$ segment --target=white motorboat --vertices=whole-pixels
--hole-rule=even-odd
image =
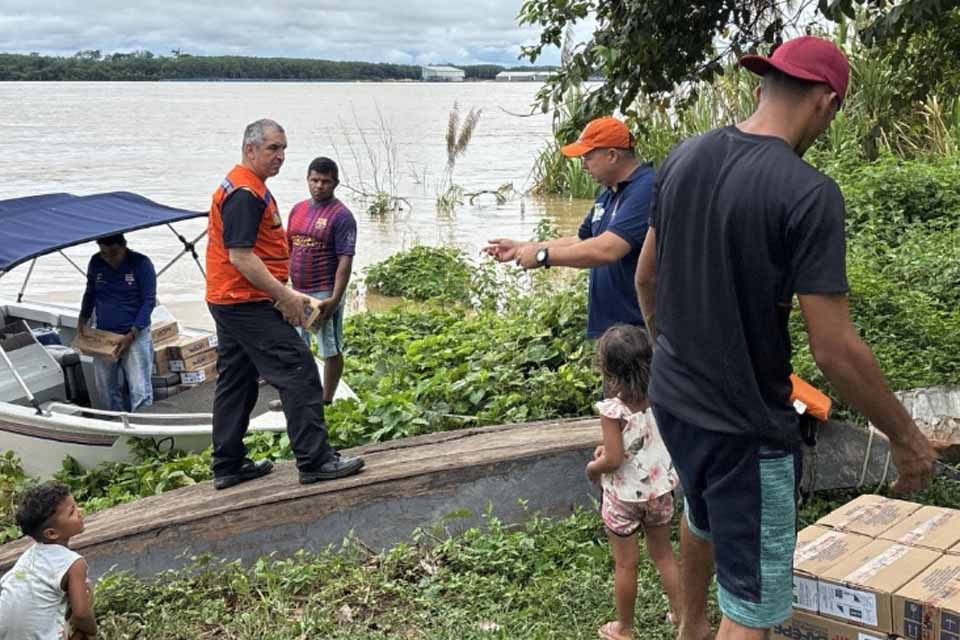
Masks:
[[[61,468],[63,459],[69,455],[87,469],[104,462],[130,460],[132,439],[151,438],[178,449],[198,451],[210,445],[214,381],[207,381],[155,402],[153,406],[134,413],[108,411],[100,407],[91,358],[63,345],[70,345],[76,336],[79,308],[50,303],[24,302],[22,298],[37,258],[57,252],[84,276],[84,272],[63,253],[63,249],[102,237],[162,225],[169,226],[184,247],[182,252],[158,272],[158,279],[179,258],[190,253],[203,271],[194,247],[204,234],[191,241],[176,232],[171,223],[208,215],[201,212],[170,208],[128,192],[80,196],[57,194],[0,201],[0,278],[24,263],[30,264],[18,299],[0,299],[0,450],[12,450],[19,456],[28,475],[48,477]],[[269,410],[270,401],[279,398],[275,388],[262,384],[260,398],[251,416],[250,431],[285,431],[284,413]],[[342,381],[336,397],[356,397]],[[204,332],[186,328],[186,334],[199,335]]]

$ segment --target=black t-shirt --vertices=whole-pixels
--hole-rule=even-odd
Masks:
[[[803,161],[781,138],[747,134],[732,126],[712,131],[680,143],[665,161],[658,175],[650,224],[656,228],[657,295],[655,320],[659,334],[653,362],[650,401],[685,421],[710,430],[754,435],[773,440],[796,440],[798,419],[790,404],[791,345],[787,325],[794,294],[842,294],[848,290],[845,269],[844,202],[836,183]]]
[[[266,203],[248,189],[237,189],[226,198],[221,208],[221,215],[223,226],[223,240],[225,248],[251,248],[255,246]]]

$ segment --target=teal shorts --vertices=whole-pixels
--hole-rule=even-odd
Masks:
[[[341,354],[343,349],[343,326],[344,302],[343,299],[334,314],[324,322],[319,331],[314,335],[301,328],[297,329],[308,346],[312,348],[312,342],[316,343],[316,353],[322,358],[328,358]],[[323,291],[321,292],[312,292],[304,294],[319,300],[325,300],[332,296],[333,291]]]
[[[761,442],[756,436],[713,431],[685,421],[655,405],[653,409],[661,436],[670,453],[684,491],[686,524],[694,535],[712,543],[718,586],[718,605],[724,615],[740,625],[751,628],[771,628],[790,617],[793,603],[793,558],[796,536],[798,485],[801,476],[802,450],[797,443]]]

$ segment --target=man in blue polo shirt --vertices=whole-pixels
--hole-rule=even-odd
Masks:
[[[635,155],[632,136],[624,123],[612,117],[603,117],[589,122],[577,142],[562,147],[561,152],[568,157],[580,157],[583,166],[593,179],[605,187],[584,219],[576,236],[563,237],[545,242],[523,242],[507,239],[495,239],[483,250],[500,262],[513,261],[525,269],[541,267],[562,266],[590,269],[589,281],[587,338],[599,338],[607,328],[618,323],[643,326],[643,318],[637,301],[634,279],[639,254],[646,234],[655,173],[651,165],[641,163]]]
[[[82,303],[78,326],[79,332],[84,333],[95,310],[97,329],[122,335],[121,354],[117,361],[113,362],[98,358],[94,360],[97,389],[111,411],[133,411],[152,404],[153,396],[151,379],[153,359],[153,350],[150,333],[150,318],[156,303],[156,275],[151,260],[142,254],[128,250],[124,236],[119,234],[98,239],[99,252],[93,255],[87,268],[87,283]],[[124,381],[129,392],[124,394]]]

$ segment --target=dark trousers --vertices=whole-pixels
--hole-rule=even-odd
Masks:
[[[262,377],[279,391],[287,426],[287,431],[298,468],[304,470],[315,468],[333,456],[325,424],[322,386],[314,357],[296,331],[268,301],[225,305],[207,304],[216,324],[218,339],[218,377],[213,409],[213,470],[215,475],[231,474],[244,462],[246,449],[242,439],[248,430],[250,415],[258,399],[258,377]]]

